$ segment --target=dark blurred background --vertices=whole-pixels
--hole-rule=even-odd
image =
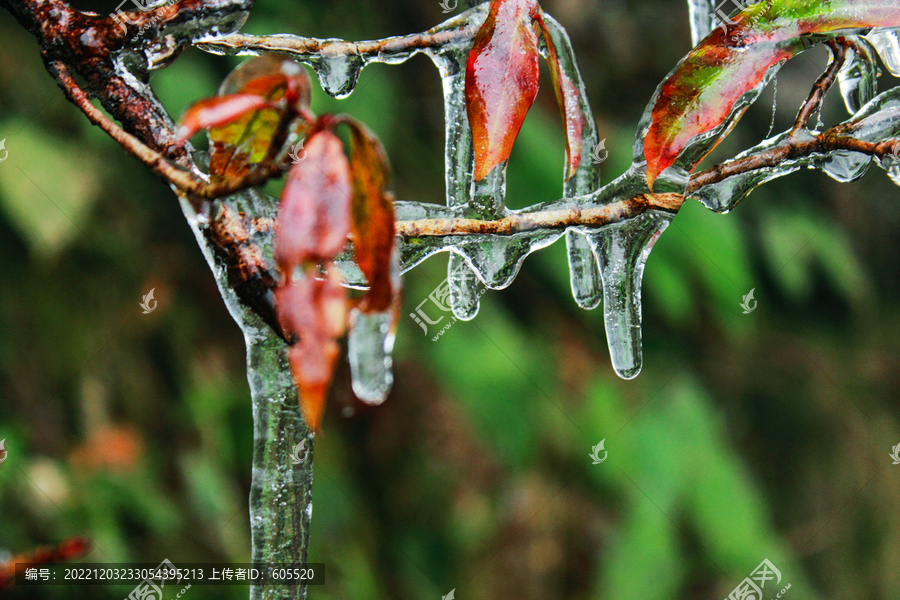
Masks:
[[[396,348],[394,392],[381,407],[366,408],[353,398],[346,365],[339,372],[316,446],[311,561],[327,563],[327,584],[309,592],[317,600],[439,599],[454,589],[458,600],[557,599],[654,600],[723,598],[765,558],[782,572],[781,583],[766,587],[765,599],[791,583],[783,598],[899,599],[900,591],[900,470],[887,455],[900,440],[900,252],[900,192],[877,166],[855,184],[837,184],[819,172],[803,171],[760,188],[731,215],[716,215],[689,201],[659,241],[646,266],[644,292],[644,370],[635,381],[620,381],[609,364],[601,311],[581,311],[572,300],[563,241],[531,256],[510,289],[485,294],[477,320],[457,323],[434,343],[408,316],[401,317]],[[0,166],[0,439],[6,438],[7,459],[0,467],[0,559],[79,534],[93,541],[87,560],[102,562],[249,561],[248,499],[253,434],[242,335],[229,316],[171,191],[69,105],[42,67],[36,43],[6,12],[0,12],[0,134],[10,155]],[[542,6],[568,28],[610,158],[600,166],[606,183],[628,167],[637,121],[658,83],[691,46],[686,2],[547,0]],[[368,123],[388,147],[400,199],[439,202],[443,199],[441,82],[429,59],[419,56],[400,66],[373,65],[364,71],[356,92],[339,102],[315,88],[315,112],[345,111]],[[259,0],[244,31],[364,39],[422,31],[445,19],[438,2]],[[545,66],[541,93],[511,157],[508,204],[515,209],[561,196],[564,136]],[[210,94],[238,61],[190,50],[151,83],[175,117],[192,102]],[[828,57],[820,48],[789,62],[778,78],[775,132],[787,129]],[[725,159],[765,138],[773,115],[771,86],[712,158]],[[447,256],[440,254],[404,277],[407,315],[446,275]],[[132,586],[102,588],[41,587],[38,598],[123,598]],[[193,587],[185,598],[246,598],[246,588]],[[828,94],[823,121],[847,118],[838,91]],[[159,308],[145,316],[137,304],[152,288]],[[587,454],[603,439],[609,459],[595,466]],[[738,304],[752,288],[759,307],[746,316]],[[107,13],[116,7],[83,1],[78,7]]]

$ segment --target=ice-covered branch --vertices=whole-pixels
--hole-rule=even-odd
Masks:
[[[578,147],[585,151],[579,164],[565,164],[561,198],[516,211],[506,208],[505,163],[475,181],[472,133],[467,118],[465,87],[467,59],[475,36],[487,16],[488,2],[474,7],[423,33],[362,42],[280,35],[256,36],[239,33],[253,0],[185,0],[132,13],[125,18],[80,13],[61,0],[0,0],[38,41],[47,68],[69,99],[96,125],[173,187],[231,313],[245,334],[255,427],[254,471],[251,511],[254,561],[293,563],[306,559],[311,503],[311,435],[303,421],[286,360],[286,344],[274,311],[272,291],[280,275],[274,259],[277,202],[254,187],[283,174],[284,158],[264,161],[244,176],[213,183],[194,161],[191,145],[180,141],[174,124],[148,85],[150,71],[168,66],[189,44],[218,55],[287,54],[313,67],[325,92],[340,98],[352,93],[362,69],[374,62],[398,64],[419,53],[429,56],[442,77],[445,113],[445,205],[418,202],[395,202],[401,268],[406,271],[437,252],[450,251],[447,300],[458,319],[470,320],[478,311],[477,279],[495,290],[510,285],[527,255],[566,236],[573,294],[580,307],[596,308],[602,301],[612,365],[622,377],[633,378],[641,370],[641,276],[652,245],[688,197],[696,198],[715,211],[729,210],[756,186],[803,166],[820,168],[842,182],[859,178],[874,158],[891,165],[900,152],[900,87],[874,98],[857,81],[858,111],[851,120],[820,133],[808,130],[808,121],[837,77],[843,89],[854,72],[876,72],[864,47],[851,39],[830,41],[834,59],[811,92],[791,130],[759,144],[730,161],[689,176],[688,171],[724,136],[769,79],[741,96],[726,119],[680,153],[687,159],[662,169],[651,193],[643,144],[647,121],[638,126],[633,163],[624,174],[603,186],[594,156],[604,151],[570,41],[562,26],[543,12],[542,51],[552,42],[554,67],[570,85],[568,110],[584,116]],[[357,391],[358,374],[389,371],[393,331],[390,319],[355,328],[349,341]],[[691,0],[695,38],[715,25],[712,0]],[[336,263],[347,286],[368,285],[353,257],[352,243]],[[305,596],[305,587],[252,590],[252,598],[297,598]],[[871,43],[882,49],[897,40],[894,32],[874,32]],[[887,49],[882,55],[891,72],[900,70],[898,53]],[[379,387],[370,399],[380,401],[389,385]],[[91,102],[98,99],[105,113]]]

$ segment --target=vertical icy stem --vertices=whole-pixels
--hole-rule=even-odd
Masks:
[[[246,334],[248,357],[248,379],[251,389],[254,424],[253,473],[250,501],[253,564],[297,564],[307,560],[310,520],[312,509],[311,495],[312,483],[312,439],[299,407],[297,393],[290,374],[285,344],[267,329],[254,331],[248,327]],[[250,600],[298,600],[306,597],[306,585],[289,586],[251,586]],[[295,454],[302,461],[294,465],[294,447],[304,441],[304,450]]]
[[[695,46],[710,33],[713,27],[717,26],[716,21],[716,15],[717,5],[715,0],[688,0],[689,13],[690,17],[692,37],[692,44]],[[733,9],[735,4],[726,3],[727,6]]]
[[[548,14],[544,18],[560,59],[561,67],[578,88],[580,108],[585,118],[585,125],[582,131],[583,152],[580,165],[575,174],[564,183],[564,198],[572,198],[585,195],[599,188],[600,182],[599,164],[594,163],[593,153],[600,143],[597,127],[588,99],[586,90],[576,62],[570,39],[562,26]],[[581,234],[575,231],[569,231],[566,235],[567,252],[570,269],[570,284],[576,303],[584,309],[592,309],[599,306],[603,294],[601,276],[589,241]],[[564,173],[568,170],[567,160],[564,164]]]
[[[431,55],[441,74],[444,97],[445,117],[445,157],[446,201],[448,206],[464,206],[469,204],[473,193],[470,175],[474,168],[474,154],[471,131],[468,124],[464,89],[467,49],[452,47],[439,54]],[[450,291],[450,305],[455,317],[464,320],[471,320],[476,316],[479,308],[479,299],[475,282],[463,258],[455,253],[451,253],[448,266],[448,279]]]

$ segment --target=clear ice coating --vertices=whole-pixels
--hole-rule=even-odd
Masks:
[[[474,154],[465,101],[465,68],[473,34],[486,18],[487,2],[455,16],[426,33],[444,37],[442,43],[411,46],[398,38],[389,38],[385,44],[356,43],[354,54],[342,40],[316,40],[319,53],[296,52],[297,58],[313,67],[325,92],[340,98],[352,93],[362,69],[374,62],[397,64],[420,52],[426,54],[440,71],[444,100],[445,134],[445,204],[394,203],[397,221],[434,220],[452,224],[456,218],[494,221],[542,211],[597,208],[648,193],[642,141],[650,122],[651,100],[641,120],[633,150],[633,164],[625,174],[601,190],[599,167],[591,161],[592,150],[601,142],[567,33],[550,15],[542,14],[563,70],[578,88],[580,107],[585,117],[582,159],[574,175],[563,184],[563,199],[517,211],[506,208],[506,164],[500,165],[482,181],[473,181]],[[636,218],[595,228],[533,229],[501,234],[455,234],[448,228],[447,234],[403,238],[399,246],[399,270],[404,273],[438,252],[449,252],[446,288],[448,305],[459,320],[473,319],[479,310],[480,284],[492,289],[506,288],[514,279],[527,255],[565,236],[573,296],[580,307],[591,309],[603,304],[608,342],[614,369],[623,378],[635,377],[641,368],[641,324],[640,287],[644,265],[653,244],[673,215],[652,210]],[[898,134],[886,113],[895,111],[894,95],[876,96],[876,54],[894,74],[900,74],[900,40],[896,29],[881,29],[853,38],[861,52],[850,51],[838,77],[841,94],[854,119],[861,119],[857,138],[875,140]],[[863,175],[871,163],[870,157],[855,152],[840,150],[785,161],[778,166],[731,177],[698,190],[692,195],[714,211],[727,212],[762,183],[803,167],[820,169],[839,181],[851,181]],[[380,403],[392,384],[390,353],[394,338],[392,315],[354,313],[349,352],[355,393],[366,402]],[[653,192],[682,194],[694,164],[715,145],[775,76],[783,63],[771,67],[761,82],[737,101],[730,114],[719,126],[691,141],[672,166],[659,175]],[[725,17],[716,0],[689,0],[693,44],[699,43]],[[354,262],[351,246],[336,261],[347,286],[364,289],[368,282]],[[788,133],[769,138],[740,156],[788,144]],[[890,157],[880,162],[894,180],[900,180],[899,162]],[[546,40],[541,39],[541,54],[547,55]],[[801,131],[796,136],[810,136],[811,132]]]
[[[857,47],[863,50],[867,55],[862,57],[855,49],[848,49],[845,62],[838,74],[839,87],[849,114],[853,114],[874,97],[877,91],[877,66],[875,62],[876,51],[864,36],[849,36],[848,39],[853,41]]]
[[[457,319],[473,319],[479,310],[479,282],[492,289],[504,289],[514,280],[526,256],[566,235],[572,293],[579,306],[590,309],[603,303],[609,348],[616,373],[625,378],[635,377],[641,368],[641,330],[640,287],[644,263],[656,238],[672,217],[664,212],[649,212],[634,220],[598,228],[539,230],[500,235],[448,235],[403,239],[399,249],[400,268],[404,273],[435,253],[449,251],[447,285],[448,303]],[[458,218],[492,220],[538,211],[601,206],[599,166],[590,160],[591,151],[601,142],[568,36],[556,20],[544,13],[548,33],[557,51],[562,69],[579,90],[579,106],[586,120],[582,133],[582,159],[573,176],[563,183],[563,199],[514,212],[506,207],[506,164],[499,165],[483,181],[473,181],[474,154],[465,101],[465,68],[471,44],[470,37],[432,49],[420,50],[431,58],[441,74],[445,112],[445,206],[398,201],[395,205],[397,221]],[[380,403],[390,388],[390,348],[394,342],[389,315],[355,315],[349,341],[354,392],[369,403]],[[349,93],[361,70],[369,61],[402,62],[414,52],[393,54],[384,52],[339,62],[302,58],[315,68],[326,91],[334,95]],[[614,200],[622,200],[648,192],[641,168],[633,168],[615,182]],[[475,29],[484,21],[487,4],[483,4],[431,30],[445,31],[466,26]],[[336,261],[348,286],[365,288],[365,278],[353,262],[350,248]],[[686,184],[686,171],[674,169],[659,178],[661,191],[670,191]],[[547,55],[546,42],[542,39],[541,53]],[[562,160],[563,174],[568,165]]]
[[[358,398],[368,404],[376,405],[382,403],[390,392],[393,383],[392,366],[392,352],[395,338],[394,327],[394,311],[390,309],[384,312],[366,314],[355,308],[351,313],[351,328],[348,341],[348,353],[351,369],[353,391]]]
[[[865,36],[868,40],[877,51],[885,66],[893,76],[900,77],[900,29],[896,28],[875,28]]]
[[[802,168],[820,169],[834,179],[841,182],[853,181],[863,176],[871,164],[872,158],[866,154],[844,150],[835,150],[782,161],[777,166],[756,170],[726,178],[718,183],[707,185],[694,192],[691,196],[713,211],[724,213],[728,212],[749,195],[757,186]],[[900,88],[891,88],[873,98],[842,125],[849,128],[846,132],[859,140],[872,142],[894,138],[900,136]],[[791,137],[789,132],[784,132],[738,155],[738,159],[790,143]],[[878,163],[892,175],[900,161],[891,155]],[[800,139],[812,139],[812,133],[802,131],[797,134]]]
[[[444,98],[445,138],[445,201],[447,207],[467,210],[473,203],[474,189],[470,175],[474,170],[474,153],[472,135],[468,122],[465,99],[465,67],[469,50],[469,44],[448,46],[439,53],[429,54],[440,73]],[[473,319],[478,313],[480,302],[472,272],[466,264],[464,257],[454,252],[450,254],[448,265],[449,303],[454,316],[465,321]],[[505,174],[498,183],[505,187]],[[483,213],[470,216],[484,217]]]
[[[249,509],[252,545],[251,561],[255,564],[296,564],[307,560],[313,468],[313,437],[306,424],[287,360],[287,346],[258,315],[239,300],[230,284],[228,269],[217,257],[206,236],[209,220],[198,215],[184,198],[180,197],[182,209],[212,271],[227,308],[243,332],[247,349],[247,374],[251,397],[254,435]],[[266,219],[274,219],[277,201],[251,188],[222,200],[223,205],[234,211]],[[306,588],[302,585],[273,586],[251,585],[250,600],[293,600],[306,598]],[[266,233],[254,229],[249,232],[262,251],[262,258],[274,269],[271,239]],[[296,465],[292,455],[298,444],[305,444],[304,460]]]
[[[596,127],[567,34],[552,17],[543,15],[567,76],[579,87],[581,109],[587,120],[583,133],[583,158],[574,176],[564,183],[563,199],[514,212],[505,207],[505,164],[477,186],[472,179],[474,159],[464,100],[464,69],[473,31],[484,21],[488,6],[486,2],[449,20],[428,32],[447,38],[445,43],[414,47],[389,39],[385,45],[361,43],[356,47],[378,50],[347,54],[341,40],[318,40],[319,53],[279,49],[313,66],[326,93],[343,98],[352,92],[364,67],[373,62],[396,64],[419,52],[427,54],[439,68],[443,84],[445,107],[446,202],[443,206],[398,201],[395,206],[398,220],[470,218],[492,220],[546,210],[602,208],[606,204],[647,194],[642,140],[648,124],[650,103],[639,127],[631,169],[600,191],[599,169],[588,158],[598,143]],[[612,365],[621,378],[634,378],[641,369],[641,282],[645,264],[653,245],[674,215],[650,210],[635,218],[601,227],[524,231],[510,235],[445,235],[404,239],[398,250],[397,277],[437,252],[450,252],[447,287],[450,304],[458,319],[472,319],[478,311],[478,280],[497,290],[510,285],[526,256],[566,235],[572,293],[580,307],[595,308],[602,302]],[[208,239],[209,220],[180,195],[183,211],[212,270],[228,309],[245,334],[254,424],[253,471],[250,504],[253,563],[294,564],[307,561],[311,504],[313,434],[306,427],[288,364],[286,345],[259,316],[239,300],[229,282],[229,272]],[[839,86],[852,118],[843,124],[856,139],[873,142],[900,136],[900,87],[875,96],[875,53],[894,76],[900,76],[900,36],[897,29],[877,28],[855,41],[870,57],[851,54],[839,75]],[[273,48],[232,48],[214,43],[218,37],[239,30],[247,15],[246,10],[222,14],[213,10],[203,18],[167,24],[157,45],[123,50],[115,59],[116,72],[130,86],[152,101],[161,120],[174,130],[173,124],[144,81],[147,70],[164,66],[175,57],[181,41],[189,40],[207,51],[220,54],[263,54]],[[372,405],[382,402],[392,386],[391,361],[395,325],[393,312],[365,314],[354,312],[348,346],[355,394]],[[787,161],[775,167],[736,176],[698,190],[693,196],[715,211],[731,211],[756,185],[803,167],[821,169],[840,182],[859,178],[871,164],[870,157],[841,149]],[[742,110],[755,100],[777,70],[775,66],[757,88],[744,95],[721,126],[695,140],[672,167],[658,176],[655,193],[681,193],[688,180],[688,168],[726,133]],[[250,188],[221,200],[221,207],[271,224],[278,201]],[[717,0],[689,0],[694,45],[707,35],[720,17]],[[251,600],[295,599],[307,597],[304,585],[267,587],[251,586]],[[277,274],[271,226],[248,231],[269,271]],[[348,287],[366,288],[366,281],[348,248],[336,262]],[[877,162],[900,186],[900,157],[890,155]],[[786,133],[766,140],[743,155],[786,143]],[[211,0],[207,7],[230,5],[234,0]],[[306,445],[302,461],[295,461],[299,445]]]

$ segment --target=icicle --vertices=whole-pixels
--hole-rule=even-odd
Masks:
[[[882,28],[874,28],[866,37],[879,54],[887,69],[896,77],[900,77],[900,29]]]
[[[877,94],[877,69],[874,59],[876,51],[864,37],[853,35],[852,40],[867,52],[870,56],[861,56],[854,49],[849,52],[845,63],[838,73],[838,80],[840,89],[846,108],[850,114],[854,114]]]
[[[672,219],[670,214],[651,211],[629,221],[610,225],[588,235],[597,256],[603,284],[604,314],[608,345],[613,367],[618,375],[626,380],[637,376],[642,367],[641,340],[641,283],[644,266],[654,243]]]
[[[593,309],[599,306],[602,299],[603,291],[601,276],[597,266],[597,261],[587,239],[581,234],[575,231],[569,231],[566,236],[570,273],[570,284],[576,303],[583,309]]]
[[[691,34],[692,44],[695,46],[711,32],[712,28],[716,27],[715,14],[716,5],[715,0],[688,0],[689,11],[691,26]]]
[[[310,61],[316,72],[323,90],[330,95],[336,98],[345,98],[352,92],[356,85],[361,70],[365,65],[367,61],[358,55],[336,55],[332,56],[322,56]]]
[[[351,367],[352,387],[355,395],[364,402],[375,405],[382,403],[390,392],[393,382],[391,355],[395,338],[393,309],[380,313],[365,314],[354,308],[351,312],[351,329],[348,342],[348,354]]]
[[[461,320],[468,321],[474,319],[478,312],[480,304],[475,275],[465,262],[464,258],[454,252],[450,256],[448,267],[449,301],[451,309],[455,317]]]

